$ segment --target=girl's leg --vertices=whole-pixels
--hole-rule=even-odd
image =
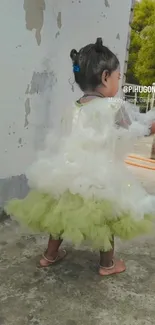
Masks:
[[[48,245],[47,249],[43,257],[40,261],[40,266],[42,267],[46,267],[64,258],[66,254],[67,253],[63,250],[59,250],[60,244],[61,246],[62,241],[61,239],[55,240],[50,236],[49,238]]]
[[[103,276],[106,275],[110,275],[124,272],[126,269],[124,262],[121,260],[114,260],[114,236],[111,243],[112,247],[113,248],[109,251],[108,252],[100,251],[100,263],[99,274]]]

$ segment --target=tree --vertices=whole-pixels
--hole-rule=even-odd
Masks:
[[[141,46],[139,51],[137,60],[135,64],[135,74],[141,85],[142,84],[148,86],[148,85],[152,85],[153,82],[155,82],[155,24],[150,26],[146,26],[141,33]]]
[[[135,67],[138,57],[138,53],[141,47],[141,41],[139,33],[135,32],[132,28],[131,33],[130,49],[129,52],[128,65],[127,72],[126,76],[127,82],[135,84],[139,84],[139,81],[136,75],[135,71]]]
[[[155,42],[154,36],[155,32],[155,0],[141,0],[140,2],[136,2],[134,9],[134,15],[133,20],[131,26],[131,39],[130,44],[128,65],[127,76],[127,82],[132,83],[147,85],[151,85],[155,76],[154,64]]]

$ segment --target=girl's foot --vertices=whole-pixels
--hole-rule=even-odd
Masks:
[[[105,276],[117,274],[124,272],[126,269],[126,268],[125,264],[123,260],[114,260],[112,266],[110,267],[106,267],[100,266],[99,270],[99,274],[102,276]]]
[[[49,256],[45,253],[40,261],[39,267],[41,268],[45,268],[50,266],[60,261],[65,258],[66,254],[67,254],[65,250],[60,250],[54,255],[56,256]]]

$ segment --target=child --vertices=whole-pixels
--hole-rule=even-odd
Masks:
[[[72,50],[70,55],[73,63],[73,69],[76,82],[84,94],[74,105],[75,111],[72,123],[72,129],[70,135],[59,139],[53,134],[46,144],[45,150],[40,157],[33,165],[27,174],[31,191],[24,200],[14,200],[8,203],[6,209],[7,213],[16,216],[28,225],[32,229],[50,233],[50,236],[47,249],[40,261],[40,267],[47,267],[66,257],[66,251],[59,248],[64,239],[70,240],[76,244],[80,244],[86,240],[91,242],[93,248],[100,250],[99,275],[104,276],[124,272],[126,268],[123,260],[114,260],[114,237],[118,236],[122,239],[130,239],[150,231],[152,226],[151,216],[155,214],[155,197],[147,194],[138,182],[129,171],[124,162],[124,158],[131,152],[135,137],[149,134],[152,126],[153,119],[151,115],[137,121],[139,114],[132,109],[128,112],[124,102],[113,98],[118,91],[119,86],[120,72],[119,62],[116,56],[106,47],[102,43],[102,39],[98,38],[95,44],[90,44],[82,48],[79,52]]]

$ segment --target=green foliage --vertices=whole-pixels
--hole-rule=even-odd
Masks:
[[[137,32],[141,32],[146,26],[150,25],[155,22],[154,21],[153,17],[155,8],[155,1],[153,0],[141,0],[140,2],[136,2],[134,10],[134,14],[133,21],[131,25],[132,29],[133,29]]]
[[[135,84],[138,84],[139,82],[139,81],[135,73],[135,65],[137,61],[138,55],[138,51],[140,50],[141,44],[141,39],[139,33],[138,33],[133,30],[131,30],[131,38],[129,54],[128,63],[128,68],[126,78],[127,78],[127,82]]]
[[[155,54],[154,56],[155,50],[155,0],[141,0],[140,2],[136,2],[134,10],[134,15],[133,20],[131,26],[132,30],[131,31],[131,37],[129,55],[127,75],[127,82],[132,83],[146,85],[151,85],[155,80]]]
[[[146,85],[152,85],[153,82],[155,82],[155,25],[150,25],[152,26],[146,26],[141,33],[142,43],[141,47],[138,53],[138,57],[137,61],[135,65],[135,74],[139,80],[141,84]]]

